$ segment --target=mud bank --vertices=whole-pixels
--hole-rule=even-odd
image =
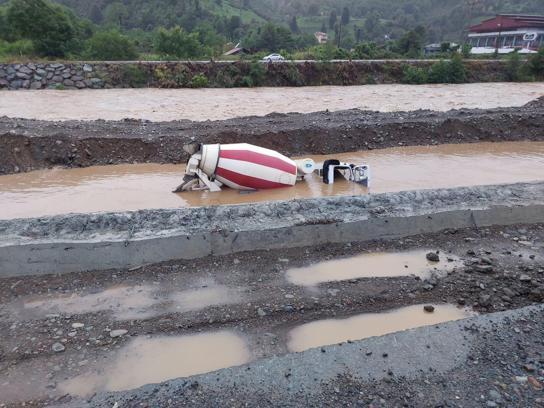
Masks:
[[[544,224],[450,229],[437,233],[416,235],[400,239],[322,245],[249,252],[102,271],[7,278],[0,278],[0,332],[8,334],[0,337],[0,392],[6,405],[38,407],[79,400],[77,394],[102,401],[103,391],[127,389],[227,366],[243,364],[249,356],[251,369],[274,360],[298,363],[297,354],[290,354],[292,337],[309,324],[321,325],[331,320],[356,328],[353,318],[387,316],[387,324],[400,320],[383,330],[389,333],[427,324],[464,317],[466,310],[482,314],[515,309],[544,301]],[[456,388],[474,390],[470,400],[495,388],[507,406],[534,406],[539,391],[532,387],[544,381],[544,365],[541,359],[541,319],[539,314],[510,322],[510,326],[497,329],[499,349],[482,343],[483,356],[470,344],[469,371],[448,370],[445,382],[463,380],[455,389],[443,389],[444,378],[434,371],[404,383],[399,368],[405,364],[395,336],[380,349],[348,350],[366,359],[356,370],[371,372],[375,361],[381,367],[384,381],[365,385],[332,375],[332,383],[316,387],[319,393],[300,394],[301,398],[311,397],[321,406],[321,392],[334,399],[362,398],[358,405],[380,405],[396,405],[406,397],[415,407],[457,401]],[[188,388],[162,399],[167,386],[158,385],[110,396],[123,404],[224,406],[239,390],[232,386],[224,394],[203,392],[192,378],[186,380]],[[310,288],[288,279],[291,269],[317,267],[331,261],[350,260],[363,257],[376,263],[365,276],[337,276]],[[432,329],[415,346],[423,352],[408,361],[413,366],[438,368],[444,360],[434,353]],[[296,385],[312,383],[314,370],[294,375],[288,366],[283,373],[261,377],[268,384],[288,382],[285,392],[297,391]],[[372,271],[389,267],[392,259],[375,254],[400,255],[402,275],[386,277]],[[438,255],[442,263],[434,263],[431,276],[414,276],[429,250]],[[334,367],[328,367],[329,339],[323,338],[312,363],[323,361],[324,375]],[[182,344],[192,348],[191,341],[202,345],[185,364],[175,364],[187,349],[160,346]],[[260,400],[261,395],[251,393],[240,400],[252,406],[285,402],[283,392],[276,401]],[[217,350],[231,351],[232,358],[208,365],[211,354],[206,344]],[[341,348],[372,334],[371,330],[346,333]],[[231,370],[205,375],[218,376],[221,384],[228,383]],[[463,341],[446,348],[446,356],[465,346]],[[475,334],[472,325],[464,325],[463,336]],[[462,400],[464,406],[480,405],[480,400],[470,403]],[[433,312],[425,311],[423,305],[436,307]],[[193,362],[206,370],[195,371]],[[514,377],[526,377],[522,384]],[[123,398],[134,398],[134,404]]]
[[[272,358],[239,367],[225,369],[213,373],[146,386],[136,390],[122,393],[103,393],[86,400],[76,400],[58,406],[71,407],[96,407],[144,403],[158,406],[170,402],[180,405],[218,406],[231,401],[244,401],[246,406],[277,406],[326,405],[345,405],[396,406],[404,403],[413,406],[497,406],[495,400],[510,406],[539,406],[542,402],[541,394],[542,384],[534,377],[539,375],[516,366],[518,356],[526,355],[537,356],[530,349],[541,347],[539,338],[544,332],[544,324],[541,318],[544,306],[533,306],[527,308],[415,329],[379,337],[309,350],[301,353]],[[510,385],[513,374],[517,382]],[[514,392],[517,387],[523,392]]]
[[[544,136],[541,130],[544,126],[544,100],[540,99],[521,107],[484,110],[457,110],[446,112],[423,111],[383,113],[354,110],[338,112],[325,112],[306,114],[275,114],[262,117],[250,117],[211,122],[153,122],[130,120],[117,122],[97,121],[71,121],[55,122],[0,118],[0,175],[54,166],[77,167],[138,162],[173,163],[183,162],[188,158],[182,148],[184,144],[194,141],[205,143],[225,143],[248,142],[276,150],[286,155],[325,154],[407,145],[427,145],[449,143],[466,143],[486,141],[542,141]]]
[[[360,241],[400,237],[426,232],[436,232],[444,229],[540,222],[544,217],[544,183],[528,183],[521,184],[376,194],[368,196],[338,197],[245,205],[163,210],[147,210],[123,213],[78,214],[45,218],[0,221],[0,266],[3,276],[58,273],[115,268],[128,268],[175,259],[192,259],[213,255],[220,255],[253,250],[308,246],[326,243]]]

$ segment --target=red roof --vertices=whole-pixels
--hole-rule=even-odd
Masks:
[[[501,15],[497,15],[496,17],[482,21],[480,24],[469,27],[469,32],[479,33],[503,31],[512,31],[525,28],[540,28],[544,29],[544,16],[528,15],[510,15],[505,14]]]

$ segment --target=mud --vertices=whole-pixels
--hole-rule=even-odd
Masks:
[[[191,207],[314,198],[330,196],[348,196],[368,194],[366,187],[339,179],[332,185],[326,185],[314,174],[307,176],[305,180],[297,183],[295,187],[246,193],[226,188],[220,193],[201,192],[171,193],[182,177],[185,166],[143,164],[110,166],[65,170],[61,169],[45,170],[14,175],[0,176],[0,200],[2,204],[0,219],[23,218],[73,213],[86,213],[102,211],[127,211],[145,209]],[[345,153],[328,156],[309,156],[317,162],[333,157],[345,162],[370,165],[372,175],[370,193],[394,192],[420,189],[445,188],[536,181],[544,181],[544,142],[504,142],[412,147],[400,147],[373,151]]]
[[[312,287],[324,282],[349,280],[363,278],[384,277],[416,276],[422,279],[427,278],[434,274],[446,274],[460,266],[459,260],[453,257],[441,255],[438,262],[432,262],[426,259],[426,254],[431,250],[415,250],[417,251],[394,253],[381,253],[365,254],[357,257],[332,260],[299,268],[288,269],[286,277],[292,284]]]
[[[512,309],[544,301],[544,225],[460,229],[409,237],[399,240],[325,245],[241,253],[233,255],[142,266],[133,270],[121,269],[90,273],[0,279],[0,331],[10,334],[0,337],[0,391],[9,406],[19,406],[24,399],[26,406],[54,405],[71,402],[77,406],[86,401],[99,401],[105,389],[124,389],[170,377],[190,375],[176,370],[184,365],[178,363],[174,372],[156,374],[154,362],[134,366],[127,354],[138,352],[131,344],[150,344],[143,349],[169,370],[177,359],[171,356],[176,347],[162,347],[155,339],[177,339],[219,333],[235,333],[240,340],[231,354],[235,357],[240,355],[240,344],[246,348],[243,355],[259,364],[263,358],[288,354],[292,331],[314,322],[335,319],[341,321],[363,314],[370,315],[413,306],[412,321],[418,316],[433,319],[433,314],[424,314],[423,305],[434,305],[437,317],[447,304],[468,307],[481,314]],[[119,321],[112,311],[93,308],[76,312],[60,308],[56,313],[36,314],[25,320],[12,312],[22,299],[50,298],[102,292],[117,285],[156,287],[159,294],[165,288],[179,292],[192,291],[198,282],[208,282],[209,287],[246,288],[247,294],[229,304],[209,306],[199,310],[178,310],[163,307],[158,314]],[[413,251],[429,247],[446,257],[458,257],[464,265],[445,274],[438,273],[422,279],[408,276],[359,278],[342,281],[323,282],[310,289],[293,284],[286,279],[286,271],[325,261],[368,254]],[[403,364],[392,345],[363,349],[352,355],[376,362],[381,372]],[[279,381],[314,381],[312,376],[299,375],[282,366],[281,376],[254,377],[260,383],[275,384]],[[427,356],[437,347],[435,334],[424,336],[417,344],[418,354]],[[155,402],[160,406],[167,405],[168,400],[134,390],[133,401]],[[328,372],[329,347],[322,351],[318,348],[312,360],[321,364],[321,372]],[[474,332],[468,325],[467,331],[451,338],[453,344],[442,351],[459,350],[464,345],[463,336]],[[178,393],[176,398],[206,398],[195,384],[190,393]],[[213,382],[230,379],[229,371],[213,373]],[[425,361],[434,364],[443,359],[409,359],[412,368]],[[511,364],[523,372],[523,365],[528,364],[521,353],[518,361]],[[497,356],[491,367],[502,367],[507,356]],[[52,352],[52,345],[59,341],[65,346],[65,352]],[[132,372],[131,383],[121,383],[121,373]],[[112,338],[110,330],[125,329],[127,334]],[[223,395],[219,392],[206,406],[216,406]],[[75,394],[92,392],[99,393],[78,401]],[[398,351],[401,355],[417,346],[402,347]],[[396,320],[400,325],[390,330],[402,329],[406,318]],[[290,354],[286,359],[295,363],[299,357]],[[443,358],[456,367],[449,353]],[[257,400],[244,400],[253,406],[259,405]],[[162,352],[168,353],[168,358],[162,363]],[[76,387],[68,391],[63,387],[71,384]],[[236,359],[231,364],[242,364],[243,359]],[[381,318],[382,327],[391,320]],[[355,343],[343,345],[348,351]],[[504,332],[515,334],[511,326]],[[253,365],[249,374],[257,375]],[[149,386],[163,391],[164,386]],[[227,343],[214,346],[220,350]],[[486,366],[480,377],[491,368]]]
[[[57,166],[84,167],[95,165],[129,163],[181,163],[186,161],[187,155],[182,149],[184,144],[195,141],[206,143],[225,143],[248,142],[276,150],[289,156],[298,156],[312,154],[326,154],[403,146],[506,141],[543,141],[540,129],[544,124],[543,101],[539,99],[522,107],[487,109],[464,109],[445,112],[423,111],[382,113],[356,110],[299,114],[273,114],[262,117],[249,117],[207,122],[178,121],[174,122],[150,122],[138,120],[110,121],[70,121],[54,122],[20,119],[0,118],[0,174],[14,173]]]
[[[122,120],[126,118],[156,121],[190,120],[195,121],[220,120],[250,116],[262,116],[274,113],[308,113],[326,110],[333,111],[356,109],[386,112],[428,109],[443,111],[454,109],[487,109],[510,106],[521,106],[544,95],[544,83],[478,83],[454,85],[390,85],[293,87],[218,89],[113,89],[70,92],[47,90],[3,93],[0,105],[0,116],[53,121],[76,120]]]
[[[414,305],[383,313],[357,315],[341,320],[335,319],[319,320],[299,326],[289,332],[288,349],[292,352],[299,352],[313,348],[340,343],[374,337],[418,327],[426,326],[470,317],[472,313],[468,310],[454,305],[439,304],[441,305],[425,305],[434,307],[434,312],[426,312],[423,305]]]

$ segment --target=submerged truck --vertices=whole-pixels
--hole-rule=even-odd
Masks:
[[[184,147],[185,151],[190,154],[182,184],[178,186],[174,192],[179,192],[201,190],[208,190],[212,192],[219,192],[224,186],[239,190],[256,190],[291,187],[309,175],[315,173],[327,184],[333,184],[335,177],[343,177],[349,181],[369,186],[369,165],[344,163],[334,159],[326,160],[322,163],[316,163],[311,159],[293,160],[273,150],[245,143],[229,144],[198,144],[194,143]]]

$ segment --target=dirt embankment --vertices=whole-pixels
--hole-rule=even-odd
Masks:
[[[188,142],[217,143],[249,142],[279,151],[288,155],[323,154],[381,148],[403,145],[421,145],[494,141],[544,140],[541,129],[544,125],[544,99],[542,98],[522,107],[512,108],[457,110],[446,112],[423,111],[384,113],[355,110],[301,114],[272,114],[262,117],[237,118],[221,121],[195,122],[190,121],[152,122],[137,120],[111,121],[73,121],[53,122],[0,117],[0,175],[54,166],[83,167],[94,165],[141,162],[178,163],[186,160],[187,156],[181,147]]]

